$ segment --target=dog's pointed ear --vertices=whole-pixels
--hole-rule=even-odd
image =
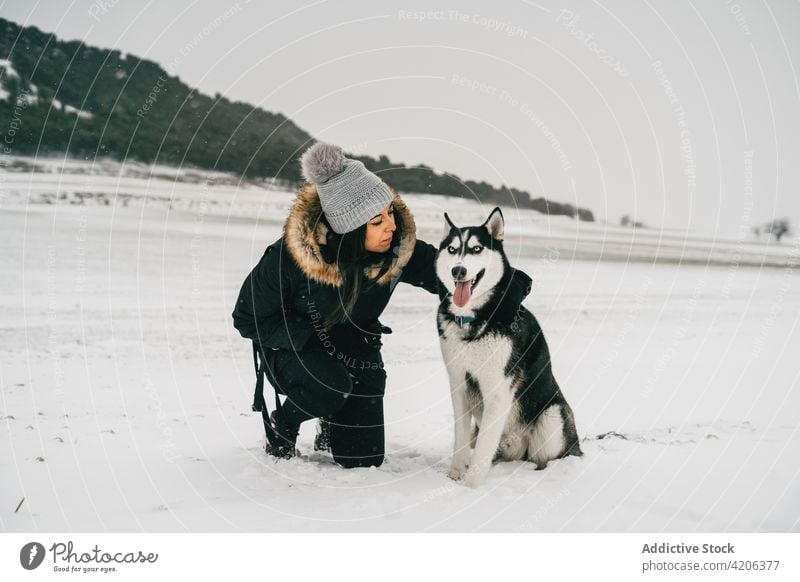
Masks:
[[[450,219],[447,213],[445,211],[444,215],[445,221],[442,235],[444,240],[448,236],[452,229],[457,228]]]
[[[496,207],[490,214],[483,226],[487,229],[492,237],[497,240],[502,241],[504,234],[504,219],[500,208]]]

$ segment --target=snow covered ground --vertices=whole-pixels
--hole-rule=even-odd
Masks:
[[[445,478],[452,440],[452,408],[434,325],[435,298],[409,286],[399,287],[382,320],[394,330],[383,348],[389,376],[386,403],[387,460],[381,468],[342,470],[327,455],[312,452],[313,425],[304,425],[299,442],[301,457],[277,462],[264,456],[260,418],[249,410],[254,378],[249,344],[232,328],[230,314],[241,282],[268,244],[277,238],[292,195],[202,172],[101,174],[77,171],[0,173],[3,197],[0,209],[0,422],[0,529],[10,531],[800,531],[800,409],[797,244],[779,247],[655,232],[640,235],[659,241],[654,250],[639,234],[524,212],[507,212],[512,262],[533,276],[536,287],[525,304],[537,315],[550,343],[557,378],[574,409],[586,456],[554,462],[543,472],[524,462],[495,465],[484,488],[472,491]],[[435,240],[443,207],[460,223],[479,221],[489,210],[470,202],[427,196],[407,196],[424,240]],[[594,248],[599,244],[623,241],[637,261],[576,259],[576,248]],[[671,254],[690,244],[697,254],[691,264],[678,265]],[[773,267],[750,266],[752,256]]]

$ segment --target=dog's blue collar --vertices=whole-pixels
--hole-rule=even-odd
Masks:
[[[461,327],[462,327],[466,324],[473,323],[476,319],[476,317],[472,316],[463,316],[455,315],[454,317],[457,324]]]

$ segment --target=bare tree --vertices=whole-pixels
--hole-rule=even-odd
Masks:
[[[789,218],[782,218],[778,219],[774,219],[759,227],[759,226],[754,227],[753,231],[758,238],[761,233],[774,236],[777,243],[780,243],[782,237],[787,234],[791,233],[792,229],[791,228]]]
[[[769,225],[771,234],[775,237],[777,242],[780,242],[781,238],[786,234],[790,232],[790,224],[787,218],[773,220]]]
[[[631,219],[630,215],[626,214],[621,217],[620,221],[620,225],[625,227],[640,228],[644,228],[645,226],[643,222]]]

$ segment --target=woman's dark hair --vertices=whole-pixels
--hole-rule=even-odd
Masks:
[[[401,239],[404,225],[398,212],[394,213],[395,226],[390,251],[379,253],[367,251],[365,245],[367,223],[352,231],[342,234],[334,233],[323,213],[320,218],[329,228],[326,244],[321,245],[322,256],[326,262],[338,265],[343,282],[340,288],[340,299],[335,310],[325,318],[325,329],[330,330],[333,326],[347,321],[362,289],[368,288],[389,270],[396,258],[395,254]],[[378,274],[369,280],[364,273],[366,267],[378,266]]]

